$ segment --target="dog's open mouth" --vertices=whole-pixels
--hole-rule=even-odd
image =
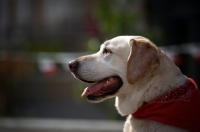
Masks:
[[[81,96],[82,97],[87,96],[88,100],[89,100],[93,101],[98,100],[107,96],[115,94],[121,87],[123,84],[123,83],[122,79],[118,76],[111,76],[113,77],[109,77],[99,81],[93,84],[92,86],[85,88]]]

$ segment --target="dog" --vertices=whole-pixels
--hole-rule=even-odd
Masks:
[[[92,85],[83,90],[82,97],[86,96],[89,102],[98,103],[107,99],[115,97],[115,106],[119,114],[123,116],[128,116],[123,129],[124,132],[186,132],[191,131],[195,132],[200,131],[200,113],[197,111],[200,110],[200,93],[194,81],[186,76],[182,74],[180,70],[168,56],[152,42],[147,38],[140,36],[119,36],[104,42],[100,47],[100,50],[96,53],[90,55],[82,56],[69,62],[69,69],[74,77],[86,83],[92,83]],[[191,112],[188,108],[193,110]]]

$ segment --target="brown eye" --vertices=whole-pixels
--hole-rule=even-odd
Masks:
[[[105,49],[104,47],[103,54],[111,54],[112,52],[106,47]]]

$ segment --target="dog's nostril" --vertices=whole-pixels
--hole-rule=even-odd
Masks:
[[[75,60],[71,60],[73,61],[70,61],[68,65],[69,65],[70,70],[72,71],[76,70],[77,66],[78,66],[78,62]]]

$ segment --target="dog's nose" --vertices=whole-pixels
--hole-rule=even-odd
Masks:
[[[74,60],[73,60],[71,61],[70,61],[68,65],[69,65],[69,69],[72,71],[75,71],[76,70],[78,65],[78,61]]]

